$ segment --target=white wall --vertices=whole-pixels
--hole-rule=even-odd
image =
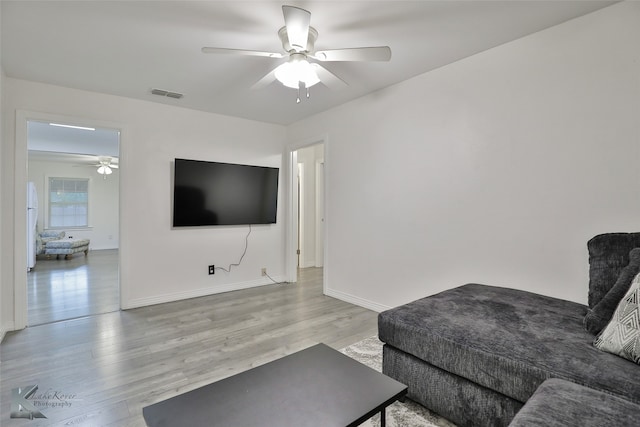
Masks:
[[[153,103],[53,86],[5,77],[3,84],[5,106],[3,144],[3,174],[10,179],[2,183],[3,209],[2,269],[11,268],[11,272],[3,275],[4,298],[22,273],[13,274],[14,239],[11,231],[20,221],[14,217],[14,192],[24,190],[14,181],[16,151],[12,148],[16,137],[16,111],[27,111],[26,116],[46,114],[75,118],[88,123],[95,121],[121,129],[120,188],[120,270],[122,306],[127,308],[269,283],[261,274],[261,267],[267,267],[270,275],[276,279],[284,274],[284,225],[282,189],[281,185],[277,225],[254,226],[249,242],[249,248],[241,266],[230,273],[217,272],[213,277],[207,274],[208,264],[227,265],[238,261],[243,249],[248,227],[219,227],[191,229],[171,229],[172,162],[175,157],[281,167],[285,133],[284,127]]]
[[[523,289],[586,303],[588,274],[586,240],[598,233],[617,231],[638,231],[640,226],[640,52],[640,2],[624,2],[454,63],[289,126],[287,139],[292,143],[327,133],[327,205],[329,294],[379,310],[469,282],[477,282]]]
[[[89,193],[90,197],[89,202],[89,228],[64,230],[67,236],[82,239],[90,239],[90,250],[117,249],[119,245],[119,169],[113,169],[113,173],[105,178],[97,173],[95,167],[63,162],[35,160],[29,160],[28,167],[28,180],[35,183],[38,196],[38,216],[37,227],[38,231],[44,231],[46,222],[45,218],[47,207],[45,196],[47,188],[46,184],[48,177],[79,178],[86,178],[90,180]]]
[[[232,227],[191,230],[171,230],[171,159],[178,157],[280,166],[284,137],[293,144],[327,134],[327,224],[331,248],[326,261],[330,274],[328,293],[378,310],[467,282],[482,282],[525,289],[586,303],[587,267],[586,240],[600,232],[637,230],[640,207],[640,128],[638,116],[640,109],[640,3],[624,2],[423,75],[285,128],[278,126],[134,100],[23,81],[2,76],[1,175],[1,326],[10,325],[14,316],[14,231],[21,220],[14,217],[14,200],[24,189],[15,183],[16,110],[35,112],[122,125],[120,230],[122,295],[124,308],[260,284],[260,267],[267,267],[273,277],[284,274],[284,197],[280,198],[277,226],[255,227],[243,266],[230,274],[206,275],[207,264],[224,265],[236,261],[242,250],[246,228]]]

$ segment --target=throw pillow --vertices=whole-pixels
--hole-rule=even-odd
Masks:
[[[614,313],[611,321],[597,338],[594,342],[594,346],[604,351],[618,355],[634,362],[640,365],[640,273],[633,280],[630,288],[618,306]]]
[[[611,319],[614,312],[621,300],[628,290],[633,279],[640,271],[640,248],[633,248],[629,254],[629,264],[623,268],[615,283],[603,298],[591,309],[590,308],[582,321],[586,330],[596,335],[604,328]]]
[[[589,308],[593,308],[604,296],[611,288],[622,270],[629,262],[628,256],[630,250],[640,246],[640,232],[633,233],[607,233],[598,235],[589,240],[587,244],[589,259],[589,281],[588,304]]]

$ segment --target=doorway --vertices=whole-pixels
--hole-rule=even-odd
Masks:
[[[24,145],[27,152],[27,168],[25,176],[29,188],[34,188],[37,195],[37,218],[31,237],[27,223],[27,266],[24,281],[24,307],[16,306],[16,318],[22,307],[25,324],[30,326],[120,310],[119,257],[119,175],[120,131],[113,127],[79,123],[70,120],[25,118],[26,130]],[[35,239],[35,262],[31,262],[31,239]],[[87,251],[83,247],[73,248],[86,241]],[[52,239],[57,244],[47,246]]]
[[[316,143],[296,150],[291,154],[295,161],[295,170],[297,174],[295,187],[297,192],[295,212],[297,216],[297,246],[296,250],[297,262],[297,268],[324,268],[324,225],[325,221],[324,214],[324,143]]]

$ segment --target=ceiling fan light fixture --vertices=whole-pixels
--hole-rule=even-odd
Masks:
[[[277,80],[281,82],[284,86],[296,89],[300,88],[300,83],[303,83],[306,88],[308,88],[320,82],[320,80],[314,67],[307,60],[302,54],[302,59],[295,54],[292,54],[289,61],[278,66],[275,71],[275,76]]]
[[[103,175],[108,175],[112,174],[112,170],[109,166],[105,165],[98,166],[97,173]]]

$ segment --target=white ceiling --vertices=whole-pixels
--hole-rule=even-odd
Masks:
[[[278,124],[288,124],[409,78],[612,4],[608,1],[317,1],[108,1],[2,1],[2,64],[6,76],[157,102]],[[350,84],[345,90],[333,91],[320,84],[311,88],[311,98],[296,105],[296,92],[276,82],[261,90],[250,90],[252,85],[284,60],[268,58],[203,54],[200,47],[209,46],[281,52],[282,47],[276,31],[283,25],[282,4],[298,6],[311,11],[311,25],[319,31],[316,50],[338,48],[386,45],[392,48],[392,60],[387,63],[324,63],[325,67]],[[179,100],[149,94],[152,87],[181,93],[185,96]]]
[[[102,156],[119,157],[119,140],[120,134],[118,130],[94,128],[93,130],[54,126],[47,122],[28,121],[28,151],[53,152],[72,154],[87,154],[95,156]]]

